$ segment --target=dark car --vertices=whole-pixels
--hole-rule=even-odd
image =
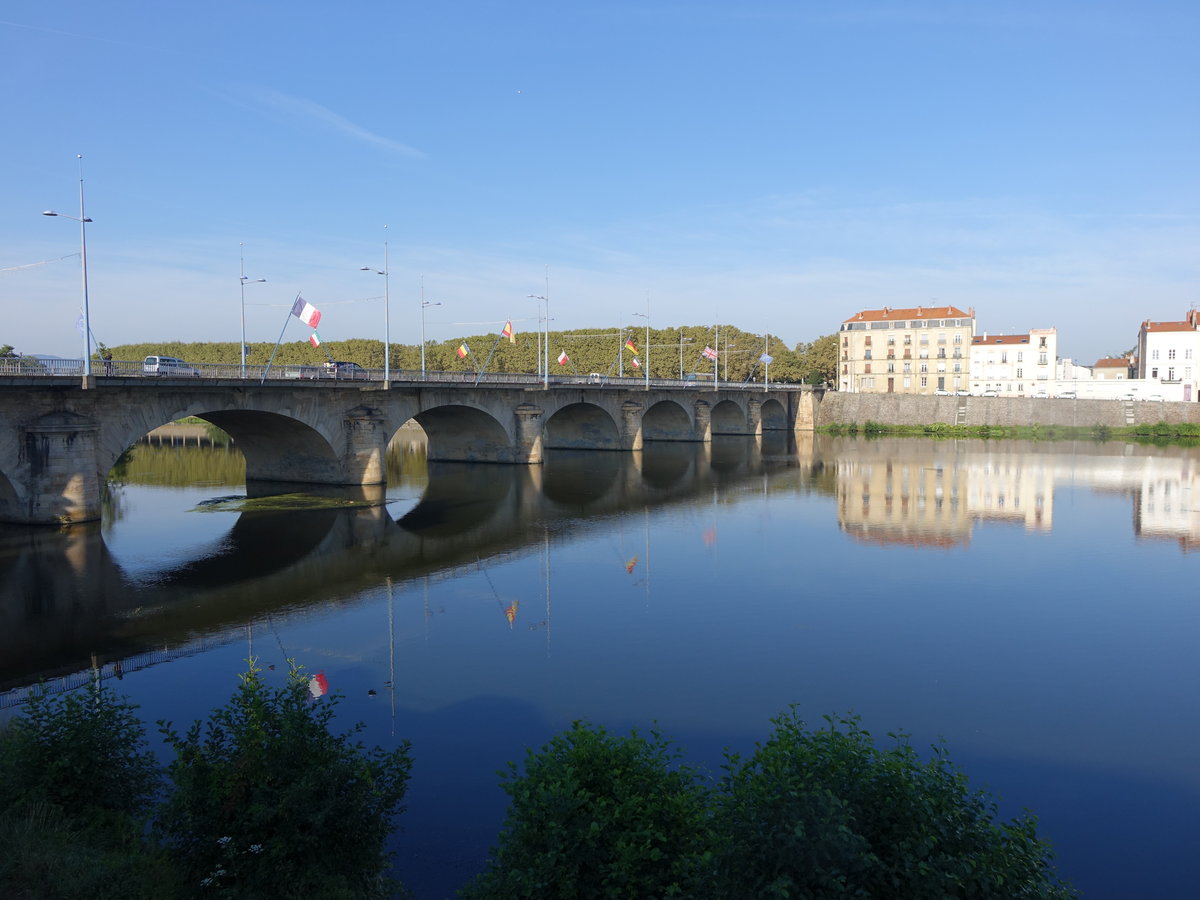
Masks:
[[[348,361],[333,361],[323,364],[323,377],[341,380],[369,380],[369,372],[356,363]]]

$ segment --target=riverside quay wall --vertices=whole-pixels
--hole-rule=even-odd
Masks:
[[[1174,424],[1200,422],[1200,403],[1189,402],[1135,401],[1108,399],[1042,399],[1007,397],[945,396],[828,392],[820,399],[814,412],[814,426],[861,424],[871,421],[886,425],[926,425],[938,423],[972,426],[1025,427],[1032,426],[1121,427],[1162,422]]]

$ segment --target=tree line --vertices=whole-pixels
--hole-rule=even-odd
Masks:
[[[830,335],[789,347],[778,336],[747,333],[731,325],[649,329],[649,354],[646,329],[631,326],[621,329],[581,329],[549,332],[550,372],[555,373],[644,376],[648,364],[650,378],[667,379],[714,371],[714,362],[702,355],[706,347],[718,352],[715,368],[721,380],[737,382],[768,380],[781,383],[834,383],[837,375],[837,335]],[[424,363],[429,371],[478,371],[486,365],[487,371],[501,373],[535,373],[544,354],[543,336],[535,332],[517,332],[511,341],[498,333],[465,335],[451,340],[426,342]],[[362,338],[323,342],[318,348],[305,341],[282,343],[257,342],[247,344],[246,364],[264,366],[274,355],[273,365],[317,365],[330,360],[347,360],[368,368],[384,368],[384,342]],[[99,346],[93,358],[135,362],[151,355],[173,356],[194,364],[240,364],[241,358],[238,342],[197,342],[165,341]],[[391,343],[388,355],[392,370],[421,370],[421,344]],[[22,358],[10,345],[0,346],[0,358]],[[769,365],[762,360],[763,355],[772,357]]]

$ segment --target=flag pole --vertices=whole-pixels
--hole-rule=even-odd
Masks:
[[[264,383],[269,371],[278,348],[281,342],[289,320],[293,315],[292,311],[293,307],[289,309],[286,315],[284,325],[274,346],[270,357],[264,369],[262,377],[260,379],[260,384]],[[302,294],[298,293],[296,299],[299,300]]]
[[[475,381],[475,386],[478,386],[489,365],[494,354],[503,335],[499,334],[491,349],[487,358],[484,363],[483,368],[477,373],[477,377]]]

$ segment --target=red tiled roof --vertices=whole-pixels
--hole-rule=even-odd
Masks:
[[[886,308],[874,310],[864,310],[843,321],[846,323],[860,321],[885,321],[924,318],[942,319],[947,318],[973,318],[968,314],[953,306],[943,307]]]
[[[1130,360],[1124,357],[1117,358],[1102,358],[1096,362],[1094,368],[1129,368],[1131,364]]]
[[[1018,335],[1006,335],[995,334],[991,335],[977,335],[972,338],[972,345],[989,345],[996,344],[1000,345],[1021,344],[1028,344],[1030,339],[1028,334]]]
[[[1191,323],[1186,321],[1172,322],[1154,322],[1144,321],[1142,324],[1142,330],[1146,331],[1167,332],[1194,331],[1198,329]]]

